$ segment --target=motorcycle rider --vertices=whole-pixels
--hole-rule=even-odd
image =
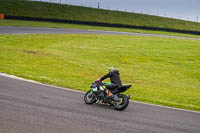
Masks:
[[[122,83],[119,75],[120,75],[119,71],[114,67],[110,67],[109,69],[109,73],[108,73],[102,77],[97,80],[99,82],[100,82],[108,78],[110,78],[111,84],[106,86],[108,89],[113,90],[114,90],[122,85]],[[119,102],[120,100],[117,95],[115,95],[110,92],[109,91],[109,96],[111,96],[111,97],[114,101]]]

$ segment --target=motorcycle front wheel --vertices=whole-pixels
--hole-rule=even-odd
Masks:
[[[96,96],[93,92],[89,91],[85,94],[84,99],[85,103],[88,104],[92,104],[97,101],[96,98]]]
[[[114,106],[115,109],[121,111],[128,107],[129,101],[129,99],[126,95],[122,94],[118,94],[118,96],[120,100],[120,102],[114,102],[113,106]]]

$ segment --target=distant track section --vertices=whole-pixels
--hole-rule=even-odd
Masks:
[[[31,17],[21,16],[17,16],[5,15],[5,19],[23,20],[38,21],[54,22],[65,23],[76,24],[87,25],[98,26],[111,27],[124,28],[141,29],[145,30],[162,31],[172,32],[181,33],[197,35],[200,35],[200,31],[184,30],[175,29],[165,28],[154,27],[140,26],[130,25],[114,23],[110,23],[96,22],[81,21],[75,20],[60,19],[44,18]]]
[[[147,34],[137,33],[123,32],[109,31],[91,30],[87,30],[71,29],[53,28],[34,27],[29,27],[13,26],[0,26],[0,34],[109,34],[122,35],[126,35],[143,36],[161,37],[170,38],[176,38],[185,39],[200,40],[200,38],[193,38],[185,37],[171,36],[165,35]]]

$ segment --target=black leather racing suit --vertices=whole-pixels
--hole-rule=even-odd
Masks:
[[[110,72],[99,79],[102,81],[108,78],[110,78],[111,84],[112,85],[110,85],[105,86],[109,88],[107,89],[113,90],[118,87],[122,85],[122,83],[119,75],[120,75],[119,71],[117,70]]]

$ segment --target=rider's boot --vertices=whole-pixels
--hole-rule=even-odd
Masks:
[[[112,99],[116,102],[120,102],[120,101],[119,97],[115,94],[116,95],[112,95]]]
[[[120,102],[120,100],[117,95],[112,94],[110,90],[108,94],[110,96],[108,97],[112,97],[110,98],[116,102]]]

